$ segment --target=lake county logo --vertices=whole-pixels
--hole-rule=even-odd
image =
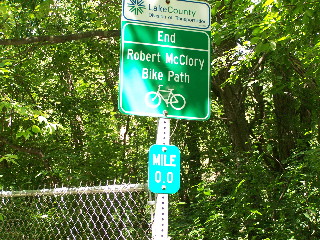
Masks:
[[[145,4],[144,6],[144,1],[142,0],[130,0],[130,2],[128,4],[129,10],[130,12],[134,12],[135,15],[138,15],[143,13],[144,9],[146,9]]]

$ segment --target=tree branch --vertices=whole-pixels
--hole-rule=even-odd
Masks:
[[[0,45],[21,45],[38,43],[47,44],[51,44],[64,43],[69,41],[78,40],[95,37],[105,38],[118,37],[120,36],[120,31],[118,30],[111,30],[105,31],[101,30],[97,30],[95,31],[91,31],[80,33],[64,35],[50,36],[44,36],[32,37],[16,39],[0,39]]]
[[[20,146],[13,143],[4,137],[0,136],[0,142],[1,142],[7,145],[11,148],[19,151],[22,152],[38,156],[38,157],[43,158],[44,156],[44,154],[38,149],[26,147]]]

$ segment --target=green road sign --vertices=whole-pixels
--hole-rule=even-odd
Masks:
[[[159,117],[163,117],[165,111],[168,118],[204,120],[208,119],[210,114],[210,83],[209,79],[210,73],[210,39],[207,32],[187,29],[180,29],[169,27],[160,27],[128,22],[123,22],[122,31],[119,95],[119,108],[122,113],[137,115]]]
[[[148,186],[150,191],[154,193],[162,193],[171,194],[175,193],[179,190],[180,186],[180,153],[179,149],[175,146],[171,145],[152,145],[149,151],[148,176]]]

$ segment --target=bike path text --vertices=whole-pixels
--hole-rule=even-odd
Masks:
[[[127,43],[135,44],[126,48],[123,56],[127,61],[136,61],[139,68],[141,79],[148,80],[160,80],[158,81],[166,80],[169,82],[190,83],[191,79],[189,72],[192,71],[206,71],[207,64],[206,62],[207,58],[203,58],[202,52],[207,51],[202,49],[197,49],[185,48],[191,51],[181,51],[184,47],[174,45],[178,40],[181,44],[181,39],[183,36],[180,37],[179,32],[168,33],[164,30],[157,30],[154,34],[153,38],[154,42],[150,44],[151,40],[147,43],[127,41]],[[160,71],[154,67],[157,64],[165,64],[165,71]],[[148,67],[138,63],[143,62],[154,64]],[[175,66],[181,66],[183,71],[177,70]],[[200,54],[193,54],[196,52],[200,52]],[[165,43],[170,45],[162,45]],[[176,52],[175,49],[179,49]]]

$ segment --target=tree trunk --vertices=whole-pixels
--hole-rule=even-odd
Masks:
[[[276,135],[277,146],[275,150],[274,155],[279,161],[281,163],[291,155],[291,151],[296,147],[296,141],[298,138],[298,134],[297,127],[300,125],[298,120],[299,116],[297,112],[297,104],[289,88],[290,87],[282,87],[289,83],[290,80],[287,74],[288,71],[284,71],[285,67],[283,66],[274,66],[275,76],[281,76],[281,87],[278,82],[274,82],[274,86],[279,87],[273,95],[274,108],[276,128],[277,136]]]
[[[297,136],[297,132],[295,127],[297,115],[294,105],[294,101],[292,97],[287,93],[278,93],[273,95],[274,106],[274,110],[276,119],[277,141],[277,153],[275,157],[281,162],[286,159],[291,155],[291,150],[295,148]]]
[[[227,83],[227,81],[230,77],[230,71],[231,63],[234,60],[227,57],[226,62],[230,62],[225,67],[221,69],[213,80],[212,89],[213,91],[221,102],[223,106],[226,121],[234,153],[241,153],[249,151],[250,147],[250,141],[249,136],[250,134],[248,121],[246,120],[245,111],[245,101],[247,93],[247,86],[239,79],[232,83]],[[236,46],[236,42],[232,40],[227,40],[217,49],[219,56],[227,55],[225,54],[232,49]]]
[[[244,89],[241,83],[237,83],[239,84],[225,86],[221,96],[224,109],[227,120],[227,123],[233,147],[235,153],[244,152],[248,151],[250,148],[249,132],[249,128],[248,123],[245,117],[245,112],[244,97],[242,96]]]
[[[222,103],[224,111],[226,121],[234,153],[237,153],[249,151],[250,147],[250,142],[249,135],[250,133],[249,128],[249,124],[245,116],[245,104],[244,102],[246,94],[246,87],[240,81],[233,84],[228,84],[221,88],[220,85],[227,80],[228,76],[225,75],[226,70],[221,71],[218,76],[218,77],[214,83],[213,82],[215,92],[218,92],[218,96]]]
[[[85,132],[81,114],[77,108],[77,100],[75,96],[74,80],[72,75],[67,67],[62,67],[69,65],[69,60],[67,55],[65,61],[61,67],[62,72],[60,76],[60,80],[65,87],[65,94],[64,92],[65,97],[64,101],[65,105],[65,114],[68,115],[69,121],[70,123],[71,133],[73,141],[73,145],[74,149],[78,152],[83,148],[84,142],[84,138]]]
[[[118,30],[110,30],[106,31],[100,30],[94,30],[96,31],[91,31],[73,34],[62,35],[54,36],[40,36],[25,38],[17,39],[1,39],[0,41],[0,45],[7,45],[5,46],[11,45],[18,46],[16,45],[35,44],[39,44],[37,43],[46,44],[52,44],[63,43],[71,41],[78,40],[95,37],[104,38],[119,37],[120,35],[120,31]]]
[[[187,127],[188,125],[188,130],[185,142],[187,146],[189,154],[188,159],[188,170],[189,168],[188,174],[190,185],[191,186],[195,186],[202,182],[202,176],[201,178],[202,172],[201,153],[199,143],[199,134],[198,124],[200,123],[193,121],[189,121]]]

